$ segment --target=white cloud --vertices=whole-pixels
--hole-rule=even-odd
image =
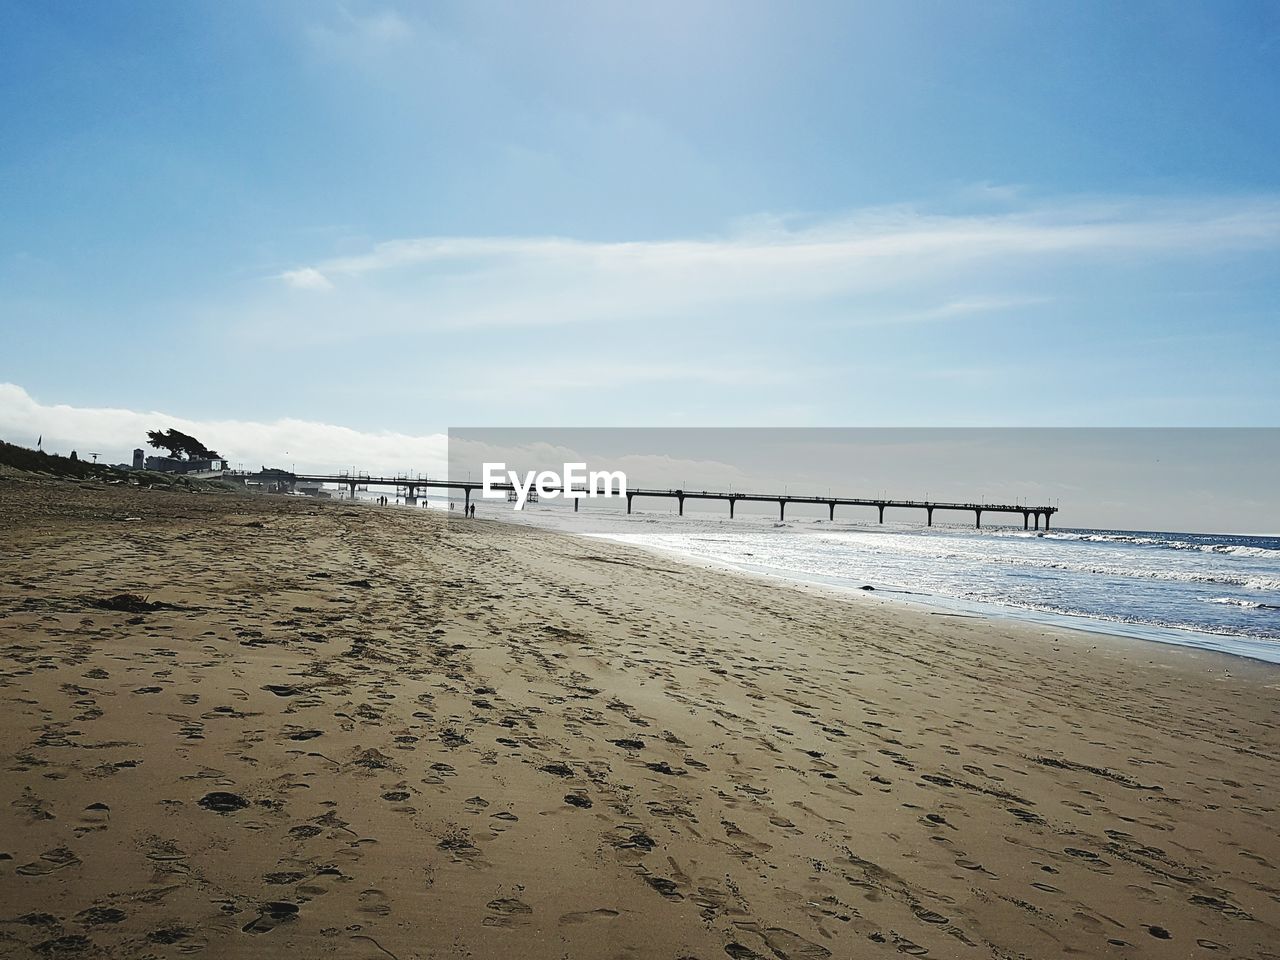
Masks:
[[[909,207],[869,209],[843,219],[809,222],[763,217],[742,221],[735,232],[718,237],[612,242],[545,236],[436,236],[386,241],[361,254],[300,266],[277,275],[288,289],[328,292],[323,309],[284,290],[244,307],[244,329],[264,329],[259,320],[305,310],[309,330],[340,336],[469,328],[634,323],[710,324],[755,317],[804,322],[836,320],[849,326],[937,320],[1045,301],[1045,291],[1033,288],[1039,272],[1066,267],[1165,258],[1202,258],[1229,251],[1270,248],[1280,243],[1280,199],[1266,197],[1216,200],[1084,199],[1027,205],[990,214],[931,214]]]
[[[386,431],[366,432],[342,426],[290,418],[267,422],[192,419],[156,411],[146,412],[115,408],[92,408],[41,404],[16,384],[0,383],[0,438],[32,447],[43,434],[45,451],[67,453],[74,448],[82,457],[97,451],[105,462],[128,462],[135,446],[156,453],[145,445],[147,430],[174,428],[195,436],[227,458],[234,465],[241,463],[247,468],[273,466],[302,471],[328,471],[354,467],[367,472],[443,473],[447,467],[447,437],[443,433],[415,436]]]
[[[323,273],[314,268],[305,267],[300,269],[285,271],[277,277],[282,280],[290,286],[300,289],[322,291],[331,290],[333,285]]]

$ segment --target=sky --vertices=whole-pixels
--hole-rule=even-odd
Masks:
[[[1276,426],[1280,402],[1280,7],[1273,3],[733,2],[173,2],[0,3],[0,438],[124,460],[152,426],[191,431],[236,463],[408,470],[439,459],[444,431],[457,426]]]

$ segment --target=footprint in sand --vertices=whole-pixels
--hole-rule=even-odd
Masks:
[[[925,956],[929,952],[927,948],[914,942],[894,934],[894,943],[898,951],[906,954],[910,956]]]
[[[257,917],[242,928],[244,932],[259,934],[269,932],[282,923],[292,922],[297,917],[299,910],[298,905],[285,901],[272,901],[263,904]]]
[[[87,952],[92,949],[93,943],[86,937],[78,935],[68,935],[44,941],[31,948],[36,954],[53,957],[70,956]]]
[[[221,791],[215,791],[207,794],[198,801],[198,805],[208,810],[220,813],[229,813],[249,807],[249,802],[237,794]]]
[[[558,922],[562,925],[572,925],[610,920],[619,916],[619,912],[608,908],[599,908],[594,910],[571,912],[561,915]]]
[[[180,861],[186,859],[188,855],[178,847],[176,841],[157,838],[151,838],[152,849],[146,855],[148,859],[158,863],[168,863]]]
[[[76,916],[77,920],[87,926],[93,926],[118,923],[124,920],[127,915],[124,911],[117,908],[105,907],[91,907],[79,912]]]
[[[767,853],[773,849],[769,843],[759,840],[742,830],[732,821],[722,820],[726,835],[737,847],[756,855]]]
[[[75,830],[77,836],[90,832],[103,830],[107,829],[110,817],[110,807],[103,803],[93,803],[86,807],[80,815],[79,820],[80,825]]]
[[[363,891],[359,894],[357,911],[361,913],[372,916],[388,916],[391,912],[391,905],[385,893],[381,889],[371,888]]]
[[[507,927],[528,923],[533,912],[533,908],[516,898],[501,898],[490,901],[487,905],[488,909],[495,915],[485,917],[482,922],[484,926]]]
[[[917,918],[923,922],[931,924],[944,925],[950,922],[948,918],[936,912],[920,906],[914,906],[912,909]]]
[[[455,862],[478,862],[480,851],[465,832],[455,830],[444,836],[437,844],[438,848],[449,853]]]
[[[656,876],[645,876],[644,881],[665,898],[669,900],[675,901],[684,900],[683,894],[679,890],[676,882],[667,878]]]
[[[181,926],[173,926],[156,929],[147,934],[147,940],[153,944],[166,945],[172,945],[181,944],[192,939],[195,932],[189,928]]]
[[[80,863],[79,859],[69,848],[59,847],[47,851],[41,854],[38,860],[18,867],[16,873],[22,876],[44,876]]]
[[[832,956],[831,951],[820,945],[808,940],[793,932],[784,928],[768,928],[761,934],[771,951],[779,957],[788,960],[824,960]]]
[[[1069,855],[1086,861],[1097,866],[1104,867],[1110,866],[1109,863],[1091,851],[1079,848],[1068,847],[1063,850]]]
[[[300,883],[295,889],[299,897],[304,900],[310,899],[325,895],[330,891],[329,886],[323,882],[321,878],[337,878],[341,879],[343,875],[341,871],[333,867],[328,867],[318,870],[314,879],[305,883]]]
[[[305,879],[306,874],[294,871],[280,871],[266,874],[263,878],[263,882],[270,885],[288,885],[300,882],[301,880]]]

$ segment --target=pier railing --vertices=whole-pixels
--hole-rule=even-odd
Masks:
[[[632,513],[635,498],[661,498],[678,500],[678,513],[683,516],[685,500],[715,500],[728,502],[730,519],[734,517],[737,502],[774,503],[779,504],[779,519],[784,521],[787,504],[827,505],[830,519],[834,521],[836,506],[876,507],[882,524],[886,509],[917,509],[926,511],[927,525],[932,526],[934,511],[970,512],[975,515],[975,526],[980,529],[983,513],[1022,515],[1025,529],[1039,529],[1042,519],[1045,531],[1049,529],[1050,519],[1060,509],[1056,506],[877,498],[697,490],[674,488],[628,488],[625,493],[628,514]],[[353,470],[334,474],[294,474],[295,481],[328,483],[348,487],[353,497],[357,488],[389,486],[405,491],[408,500],[415,501],[419,490],[433,489],[461,491],[468,506],[473,492],[484,488],[481,482],[430,478],[425,475],[406,474],[380,477]],[[492,483],[488,488],[505,494],[516,489],[512,483]],[[564,487],[550,483],[545,488],[548,492],[565,493]],[[228,474],[231,479],[252,480],[253,474]],[[569,488],[571,492],[588,493],[584,487],[576,485]],[[578,510],[580,499],[574,498],[574,510]]]

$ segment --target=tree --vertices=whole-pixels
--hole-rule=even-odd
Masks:
[[[175,429],[171,428],[165,431],[152,430],[147,433],[149,445],[156,449],[166,450],[173,459],[202,460],[222,459],[218,453],[208,448],[195,438]]]

